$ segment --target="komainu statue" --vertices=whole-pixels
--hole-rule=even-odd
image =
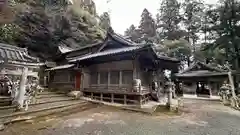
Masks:
[[[5,76],[1,83],[3,85],[4,91],[5,91],[11,96],[12,100],[12,104],[17,106],[17,108],[15,109],[20,110],[21,108],[21,106],[17,100],[18,100],[19,93],[20,87],[20,80],[17,80],[13,81],[6,76]],[[26,83],[25,86],[25,93],[23,98],[24,98],[22,107],[23,106],[25,111],[28,110],[28,107],[31,102],[32,104],[34,100],[38,91],[41,90],[42,92],[42,89],[37,82],[39,82],[36,80],[34,81],[28,81],[27,85]]]
[[[229,84],[225,82],[224,82],[220,89],[219,93],[217,94],[221,97],[220,98],[224,104],[229,104],[230,100],[230,99],[232,96],[231,92],[231,88],[230,84]]]

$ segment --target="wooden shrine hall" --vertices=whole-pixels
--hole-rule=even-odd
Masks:
[[[61,59],[66,58],[63,60],[57,62],[58,66],[46,70],[50,73],[50,77],[49,88],[63,89],[73,89],[82,91],[85,97],[110,102],[126,104],[143,104],[149,100],[152,89],[151,85],[153,81],[157,81],[160,85],[164,82],[163,70],[168,69],[175,73],[178,72],[178,67],[179,61],[176,59],[158,55],[155,51],[152,44],[138,44],[128,40],[118,35],[112,31],[108,31],[106,38],[103,42],[85,46],[77,50],[67,52],[62,55]]]

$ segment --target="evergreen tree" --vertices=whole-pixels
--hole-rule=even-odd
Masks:
[[[156,34],[156,25],[154,19],[153,19],[151,14],[150,13],[147,9],[144,9],[141,16],[141,19],[139,27],[142,37],[143,42],[144,41],[146,41],[149,42],[147,41],[153,42],[154,38]]]
[[[69,47],[76,48],[80,47],[85,45],[94,43],[104,39],[105,33],[98,26],[96,18],[88,12],[84,10],[79,6],[66,4],[64,7],[61,5],[57,5],[53,6],[44,4],[39,1],[28,1],[30,2],[25,4],[28,6],[27,11],[23,11],[17,14],[16,20],[16,24],[18,25],[20,29],[19,35],[15,40],[18,45],[22,47],[26,47],[32,52],[33,52],[40,57],[45,59],[47,58],[51,58],[57,55],[57,47],[63,44]]]
[[[111,25],[110,16],[108,12],[104,12],[99,18],[100,20],[100,24],[99,22],[100,27],[104,29],[104,30],[108,30],[108,29]]]
[[[137,29],[133,24],[125,31],[124,35],[128,37],[131,41],[133,41],[137,43],[140,43],[140,40],[142,36],[141,33],[140,29]]]
[[[208,21],[209,23],[206,29],[212,35],[209,40],[210,40],[214,41],[212,42],[205,47],[205,51],[209,49],[214,51],[217,49],[215,48],[223,49],[225,53],[225,55],[228,61],[232,66],[233,69],[238,70],[239,68],[239,64],[240,58],[239,54],[240,54],[239,48],[240,34],[239,29],[240,31],[240,2],[235,0],[222,0],[220,4],[214,8],[209,10],[207,13]]]
[[[163,42],[163,46],[160,46],[161,49],[157,51],[160,52],[164,52],[167,56],[172,57],[174,57],[180,60],[181,62],[181,68],[183,68],[185,64],[189,64],[189,56],[190,58],[192,54],[191,51],[192,49],[190,44],[188,43],[189,42],[183,39],[178,39],[180,40],[166,40]]]
[[[193,46],[193,50],[195,53],[196,47],[196,43],[199,38],[199,36],[198,35],[202,27],[202,23],[204,20],[204,2],[203,4],[202,0],[184,0],[183,4],[182,5],[184,13],[183,16],[183,22],[186,29],[187,34],[186,37],[187,41]]]
[[[159,11],[157,20],[158,22],[157,24],[159,37],[162,39],[166,39],[170,40],[179,39],[184,36],[184,31],[181,30],[179,26],[180,26],[181,19],[180,12],[180,3],[176,0],[163,0],[161,4],[160,10]]]

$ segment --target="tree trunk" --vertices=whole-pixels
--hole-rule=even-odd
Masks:
[[[17,108],[18,110],[22,109],[24,104],[25,96],[26,91],[25,86],[27,79],[27,75],[28,69],[29,68],[25,67],[22,69],[22,73],[21,77],[19,90],[17,98],[16,102],[17,101],[18,108]]]
[[[235,90],[234,82],[231,72],[232,71],[228,72],[228,75],[231,87],[232,98],[230,102],[232,103],[230,104],[234,106],[231,107],[237,107],[238,109],[239,105],[238,104],[236,95]]]

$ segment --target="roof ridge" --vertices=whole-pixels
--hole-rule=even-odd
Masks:
[[[225,71],[218,68],[212,67],[211,65],[203,63],[204,62],[199,61],[195,61],[194,63],[187,68],[181,72],[180,73],[180,74],[185,73],[192,69],[192,68],[198,64],[200,64],[210,69],[214,70],[218,72],[223,72]]]
[[[109,36],[115,40],[122,43],[125,42],[124,44],[131,45],[138,45],[138,43],[132,41],[125,38],[119,34],[116,33],[116,31],[115,33],[111,27],[110,27],[108,31],[107,32],[107,37],[106,38]]]

